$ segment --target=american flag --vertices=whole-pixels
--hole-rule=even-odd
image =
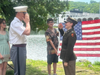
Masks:
[[[74,47],[74,51],[76,55],[76,56],[81,57],[100,57],[100,20],[92,20],[90,21],[77,22],[79,23],[76,25],[75,25],[74,29],[76,33],[77,37],[77,39],[76,43]],[[58,56],[61,50],[62,41],[63,37],[60,37],[60,44],[58,54]],[[66,24],[62,23],[63,27],[63,30],[65,31],[68,29],[65,29],[65,25]]]

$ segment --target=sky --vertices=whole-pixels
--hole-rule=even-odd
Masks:
[[[90,0],[69,0],[67,1],[72,1],[79,2],[77,1],[81,2],[85,2],[90,3]],[[100,0],[95,0],[93,1],[100,2]]]

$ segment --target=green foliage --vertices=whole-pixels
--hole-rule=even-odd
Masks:
[[[92,0],[89,2],[92,3],[96,3],[96,1]]]
[[[14,75],[14,71],[12,70],[8,71],[7,70],[6,75]]]
[[[59,14],[65,9],[66,9],[67,6],[66,3],[62,2],[59,0],[36,0],[38,1],[34,0],[29,1],[31,2],[26,2],[24,1],[23,3],[27,4],[29,7],[28,11],[30,15],[30,19],[31,25],[32,30],[36,30],[37,27],[39,31],[40,30],[46,30],[48,26],[47,27],[46,21],[48,17],[49,14],[51,18],[52,17],[55,17]]]
[[[8,24],[10,24],[10,23],[13,19],[15,15],[15,11],[13,9],[14,6],[23,5],[27,5],[28,7],[28,12],[30,16],[30,20],[31,28],[33,31],[37,31],[36,30],[37,27],[39,32],[39,30],[46,30],[48,26],[47,26],[46,22],[47,18],[52,17],[55,19],[57,16],[58,18],[58,14],[59,14],[63,11],[67,11],[69,7],[69,10],[78,9],[80,9],[80,11],[91,13],[99,13],[99,3],[93,0],[90,1],[90,4],[83,2],[75,2],[71,1],[67,2],[58,0],[22,0],[24,1],[18,0],[18,1],[20,2],[16,2],[17,0],[13,0],[14,2],[11,2],[11,0],[0,0],[0,17],[4,18],[6,19]]]
[[[91,0],[90,3],[90,4],[83,2],[77,2],[69,1],[69,10],[78,9],[80,9],[80,11],[91,13],[99,13],[99,2],[97,2],[93,0]]]
[[[100,62],[98,61],[97,61],[93,63],[95,64],[93,65],[99,65],[100,67]]]
[[[9,21],[9,24],[14,17],[15,13],[15,11],[13,9],[14,6],[23,5],[27,5],[28,7],[28,12],[30,16],[30,22],[32,31],[33,29],[35,32],[37,27],[39,32],[39,30],[46,30],[48,26],[47,27],[46,21],[48,17],[49,14],[51,16],[49,17],[54,17],[54,18],[58,16],[58,14],[59,14],[63,11],[69,8],[67,8],[68,6],[68,2],[57,0],[26,0],[20,1],[22,0],[17,0],[19,2],[16,2],[16,0],[14,0],[14,2],[11,2],[11,0],[0,0],[0,15],[4,16],[6,19],[8,23]]]
[[[14,16],[14,12],[13,8],[15,5],[15,3],[13,3],[9,0],[0,0],[0,14],[2,18],[6,18],[7,22],[11,22],[11,20],[12,20]]]

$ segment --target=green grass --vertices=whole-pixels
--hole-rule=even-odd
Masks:
[[[47,73],[45,69],[46,65],[47,64],[43,61],[37,61],[31,60],[27,60],[27,66],[26,71],[26,75],[33,75],[31,74],[36,75],[47,75]]]
[[[26,75],[48,75],[47,68],[47,62],[46,61],[34,60],[27,59],[26,70]],[[92,62],[77,62],[76,65],[76,75],[100,75],[100,62],[96,62],[93,64],[90,63]],[[64,75],[64,70],[63,69],[62,62],[59,62],[57,65],[57,75]],[[15,75],[13,73],[15,72],[11,69],[8,68],[10,67],[8,67],[6,75]],[[51,70],[52,75],[53,73],[53,66],[51,66],[52,67]],[[9,62],[10,65],[13,66],[12,63],[13,62]],[[92,67],[88,67],[88,65],[92,65]]]
[[[96,71],[100,71],[100,62],[96,62],[93,64],[90,62],[77,62],[76,65],[77,66],[87,69],[92,70],[96,72]],[[91,67],[88,66],[91,65]]]
[[[98,61],[97,61],[93,63],[95,64],[93,65],[97,65],[100,66],[100,62]]]
[[[6,72],[6,75],[14,75],[14,71],[12,70],[10,70]]]

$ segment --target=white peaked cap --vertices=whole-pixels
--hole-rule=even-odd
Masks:
[[[15,12],[27,12],[27,10],[28,6],[16,6],[18,7],[13,7],[14,10],[15,8]]]

